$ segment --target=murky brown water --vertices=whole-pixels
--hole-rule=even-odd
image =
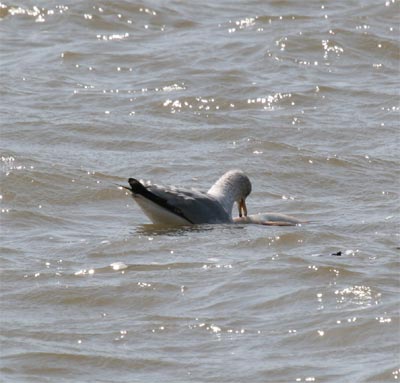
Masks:
[[[1,69],[1,329],[1,379],[6,382],[388,382],[400,378],[399,347],[399,5],[398,1],[254,1],[248,2],[189,2],[169,1],[119,2],[4,2],[0,9]],[[253,181],[253,192],[247,201],[250,213],[272,211],[291,214],[314,222],[300,227],[220,226],[156,230],[127,194],[113,185],[134,177],[206,190],[226,169],[242,168]]]

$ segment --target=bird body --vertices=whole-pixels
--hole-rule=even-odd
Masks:
[[[149,183],[145,184],[133,178],[128,179],[130,188],[125,187],[132,192],[132,196],[144,212],[150,219],[153,223],[173,225],[206,224],[225,223],[232,223],[232,212],[233,204],[237,202],[240,210],[246,213],[244,200],[251,193],[251,184],[247,176],[242,172],[238,170],[231,170],[223,175],[210,189],[208,192],[158,185]]]
[[[245,200],[251,191],[251,184],[249,179],[241,170],[230,170],[218,179],[206,193],[193,189],[179,188],[172,186],[165,186],[139,181],[133,178],[128,179],[130,187],[122,186],[132,192],[133,198],[148,217],[154,224],[171,225],[214,224],[230,223],[249,224],[259,224],[269,226],[294,226],[307,223],[294,217],[278,213],[263,213],[248,215]],[[232,219],[232,211],[235,201],[239,209],[239,216]]]

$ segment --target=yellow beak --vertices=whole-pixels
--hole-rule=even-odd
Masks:
[[[244,198],[242,198],[238,203],[239,217],[242,217],[244,215],[246,218],[247,214],[247,209]]]

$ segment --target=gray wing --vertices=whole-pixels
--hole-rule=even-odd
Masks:
[[[188,219],[192,223],[196,224],[213,223],[227,223],[233,221],[218,201],[204,193],[199,191],[150,184],[145,186],[149,191],[167,202],[171,206],[180,211],[184,217]]]

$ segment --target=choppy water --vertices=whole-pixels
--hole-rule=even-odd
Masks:
[[[7,2],[0,5],[1,75],[1,380],[8,382],[394,382],[400,377],[399,318],[399,1],[220,1],[188,2],[155,0],[139,2]],[[242,168],[253,181],[253,192],[247,201],[250,213],[270,211],[292,214],[315,222],[301,227],[219,226],[157,231],[128,196],[112,184],[133,177],[206,189],[227,169]]]

